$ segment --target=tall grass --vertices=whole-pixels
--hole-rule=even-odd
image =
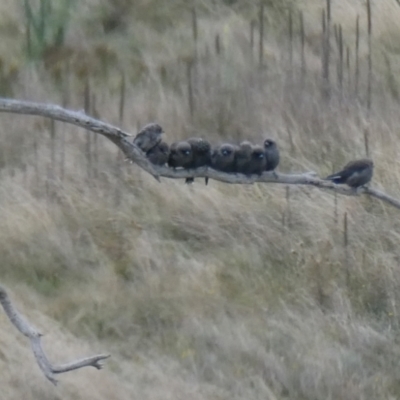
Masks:
[[[26,23],[26,52],[28,57],[32,59],[37,59],[43,56],[44,52],[54,47],[62,46],[64,44],[70,18],[71,10],[76,0],[64,0],[56,2],[49,0],[41,0],[38,2],[31,0],[23,0],[23,7]]]
[[[45,345],[54,361],[82,355],[92,349],[109,351],[114,355],[104,371],[78,371],[62,377],[60,388],[52,389],[39,373],[26,345],[4,319],[1,332],[0,385],[6,398],[81,399],[181,398],[202,399],[369,399],[398,397],[399,269],[399,227],[397,211],[364,197],[336,197],[313,188],[268,185],[234,186],[211,181],[207,187],[200,180],[191,186],[165,178],[160,184],[133,165],[116,165],[116,148],[99,136],[96,157],[89,166],[86,154],[86,133],[71,126],[53,125],[38,118],[2,114],[1,119],[0,249],[2,282],[10,287],[20,309],[46,334]],[[98,29],[85,23],[92,18],[104,19],[105,2],[81,2],[75,7],[66,41],[72,61],[96,54],[60,71],[62,80],[68,83],[68,108],[81,109],[86,98],[87,111],[135,133],[139,125],[155,120],[163,125],[168,142],[194,135],[203,136],[215,143],[248,139],[259,143],[266,137],[275,137],[281,149],[281,171],[316,170],[322,177],[351,159],[365,155],[365,131],[368,127],[368,150],[376,165],[373,184],[400,198],[398,164],[400,115],[395,91],[386,90],[400,65],[386,38],[399,38],[399,27],[388,23],[386,7],[372,3],[373,27],[369,52],[366,7],[355,9],[354,2],[331,5],[331,26],[341,23],[340,46],[335,46],[331,35],[330,71],[339,64],[342,73],[345,47],[353,57],[353,85],[346,85],[344,75],[329,73],[329,104],[320,93],[323,84],[321,7],[307,0],[302,9],[283,14],[286,20],[281,30],[272,23],[269,3],[265,2],[262,53],[263,68],[259,69],[260,51],[258,15],[260,5],[247,9],[204,1],[196,3],[196,50],[193,41],[193,12],[174,1],[171,8],[151,9],[150,2],[137,2],[142,14],[125,12],[130,22],[123,31]],[[13,89],[16,97],[61,103],[67,98],[49,78],[51,71],[38,67],[23,66]],[[370,108],[368,112],[369,53],[374,56]],[[51,166],[52,196],[46,190],[47,167]],[[390,14],[399,17],[400,8],[392,7]],[[91,87],[83,97],[85,78]],[[288,47],[288,25],[293,36]],[[221,52],[214,51],[217,36]],[[357,19],[359,33],[355,50]],[[98,56],[113,53],[113,59]]]

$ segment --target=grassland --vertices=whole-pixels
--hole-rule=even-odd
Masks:
[[[116,147],[77,128],[57,123],[53,136],[50,123],[40,118],[2,114],[0,129],[0,235],[1,281],[9,288],[18,308],[45,334],[45,347],[52,360],[61,361],[108,350],[113,356],[103,371],[83,370],[63,375],[56,389],[42,377],[25,339],[16,333],[4,314],[0,314],[0,397],[7,399],[151,399],[394,399],[400,397],[399,341],[400,235],[399,212],[371,198],[335,197],[312,188],[265,185],[229,185],[211,181],[207,188],[201,180],[190,187],[181,182],[164,179],[160,184],[135,166],[120,163]],[[250,20],[257,19],[258,5],[251,1],[224,2],[207,0],[197,1],[197,43],[193,38],[192,13],[187,1],[123,0],[83,0],[72,8],[63,46],[44,45],[43,51],[27,57],[26,23],[22,5],[14,0],[0,0],[0,94],[16,98],[59,103],[76,110],[85,107],[85,86],[90,88],[89,112],[133,133],[144,123],[155,120],[163,125],[169,141],[200,134],[214,143],[247,139],[260,142],[267,136],[277,139],[282,153],[281,171],[313,170],[324,176],[353,158],[364,156],[366,131],[370,155],[376,164],[373,184],[400,199],[400,115],[399,111],[400,33],[400,8],[394,0],[373,1],[373,66],[371,111],[366,110],[367,76],[367,22],[364,1],[332,1],[332,24],[342,23],[344,41],[351,55],[341,91],[336,72],[339,51],[332,37],[331,74],[332,95],[329,104],[321,98],[321,1],[301,0],[293,11],[293,67],[290,63],[286,2],[266,2],[263,68],[258,67],[258,24],[253,49],[250,44]],[[355,94],[355,20],[359,14],[361,31],[359,90]],[[299,10],[304,14],[306,75],[301,74]],[[188,69],[191,64],[192,115],[189,105]],[[348,246],[344,245],[344,215],[348,221]],[[122,80],[126,95],[122,115],[120,105]]]

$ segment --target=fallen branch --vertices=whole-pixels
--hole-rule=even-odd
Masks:
[[[40,116],[72,124],[105,136],[121,149],[129,159],[157,179],[164,177],[174,179],[183,179],[189,177],[207,177],[222,182],[234,184],[251,184],[256,182],[302,185],[307,185],[349,196],[359,195],[363,193],[381,200],[395,207],[400,209],[400,201],[376,189],[370,188],[360,188],[356,190],[344,185],[338,185],[318,178],[315,173],[310,172],[299,174],[287,174],[275,172],[264,172],[261,176],[256,175],[248,176],[241,174],[229,174],[214,170],[208,167],[202,167],[195,170],[176,170],[163,166],[158,166],[151,164],[141,150],[132,143],[131,135],[116,127],[88,116],[84,112],[68,110],[56,105],[31,102],[0,98],[0,112],[6,112]]]
[[[54,375],[90,366],[100,370],[102,367],[102,361],[111,356],[107,355],[98,355],[86,358],[62,365],[58,366],[53,366],[49,361],[41,345],[41,338],[43,335],[36,329],[30,325],[28,321],[15,309],[4,287],[0,285],[0,302],[6,314],[14,326],[24,335],[30,340],[33,353],[40,368],[48,380],[49,379],[55,386],[57,382]]]

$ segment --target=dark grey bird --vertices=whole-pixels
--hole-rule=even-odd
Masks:
[[[193,160],[193,155],[191,145],[186,141],[178,141],[180,142],[175,142],[171,144],[170,149],[168,161],[168,166],[175,168],[179,167],[186,168],[191,168]]]
[[[266,165],[265,170],[268,171],[274,171],[278,165],[280,160],[280,154],[276,142],[271,139],[266,139],[264,142],[264,150],[266,161]]]
[[[168,161],[169,155],[169,146],[166,142],[162,141],[161,141],[147,152],[146,155],[150,162],[156,165],[161,165],[161,166],[165,165]]]
[[[159,124],[155,123],[149,123],[142,128],[134,138],[133,143],[137,145],[142,151],[146,153],[155,146],[161,141],[161,137],[164,132],[162,128]]]
[[[212,153],[211,160],[211,164],[212,168],[220,171],[230,173],[235,171],[235,155],[238,148],[234,145],[230,144],[222,144],[214,149]]]
[[[325,178],[327,180],[329,180],[337,184],[346,184],[353,188],[357,188],[366,184],[372,179],[374,165],[372,160],[368,159],[361,159],[359,160],[351,161],[340,171]]]
[[[266,166],[266,161],[265,152],[263,146],[257,145],[253,145],[252,148],[250,164],[249,163],[247,174],[256,174],[261,175],[264,170],[265,170]]]
[[[210,165],[211,161],[211,146],[209,142],[201,138],[191,138],[186,141],[191,145],[193,157],[191,168],[197,168]],[[195,179],[191,177],[186,179],[185,183],[193,183]],[[208,183],[208,177],[205,177],[205,182],[207,186]]]
[[[244,141],[242,142],[241,142],[235,154],[235,172],[246,174],[248,174],[250,169],[250,165],[252,160],[253,145],[248,141]]]

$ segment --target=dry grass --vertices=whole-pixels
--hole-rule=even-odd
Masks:
[[[1,313],[0,356],[2,397],[9,399],[297,399],[370,399],[399,397],[398,345],[400,288],[398,211],[366,198],[338,198],[336,222],[333,196],[311,188],[291,187],[288,204],[285,187],[270,185],[232,186],[212,181],[207,188],[200,179],[191,188],[180,182],[163,180],[160,184],[133,165],[123,165],[121,178],[115,177],[117,149],[99,137],[97,165],[94,160],[89,181],[85,153],[86,134],[74,127],[56,124],[55,163],[51,177],[50,124],[39,118],[2,114],[0,132],[0,238],[1,275],[21,310],[46,334],[45,345],[52,359],[61,361],[97,351],[110,351],[113,356],[104,371],[79,371],[64,375],[57,390],[42,377],[25,342]],[[14,2],[2,0],[0,7],[8,12],[11,47],[0,47],[5,69],[19,70],[12,87],[15,98],[57,102],[69,97],[68,108],[83,108],[83,83],[88,73],[100,118],[118,124],[121,69],[127,81],[123,127],[131,132],[152,119],[162,123],[169,141],[200,134],[214,142],[247,138],[260,142],[265,135],[275,137],[282,149],[282,171],[315,170],[324,176],[350,159],[365,155],[364,132],[368,127],[370,151],[376,165],[374,184],[400,198],[399,132],[400,118],[395,92],[400,66],[398,47],[400,8],[391,0],[374,3],[374,76],[372,112],[368,118],[365,108],[366,78],[366,17],[359,1],[333,2],[333,19],[343,24],[344,36],[352,51],[351,76],[347,75],[342,100],[336,90],[336,46],[333,51],[332,72],[334,92],[329,106],[320,99],[320,1],[304,0],[307,73],[303,87],[300,82],[299,40],[296,35],[293,84],[288,84],[287,28],[281,9],[268,13],[265,49],[266,71],[257,69],[257,43],[252,53],[249,40],[250,18],[256,18],[257,7],[198,1],[198,60],[192,75],[195,103],[192,119],[188,107],[187,63],[194,59],[190,10],[177,0],[168,8],[154,8],[154,1],[139,1],[135,10],[129,1],[83,1],[76,5],[64,51],[48,50],[46,65],[27,63],[23,55],[23,17]],[[354,99],[354,25],[358,13],[362,26],[360,102]],[[343,214],[348,214],[349,247],[343,248]],[[220,35],[222,53],[218,56],[214,50],[216,34]],[[122,25],[113,26],[114,14],[123,11]]]

